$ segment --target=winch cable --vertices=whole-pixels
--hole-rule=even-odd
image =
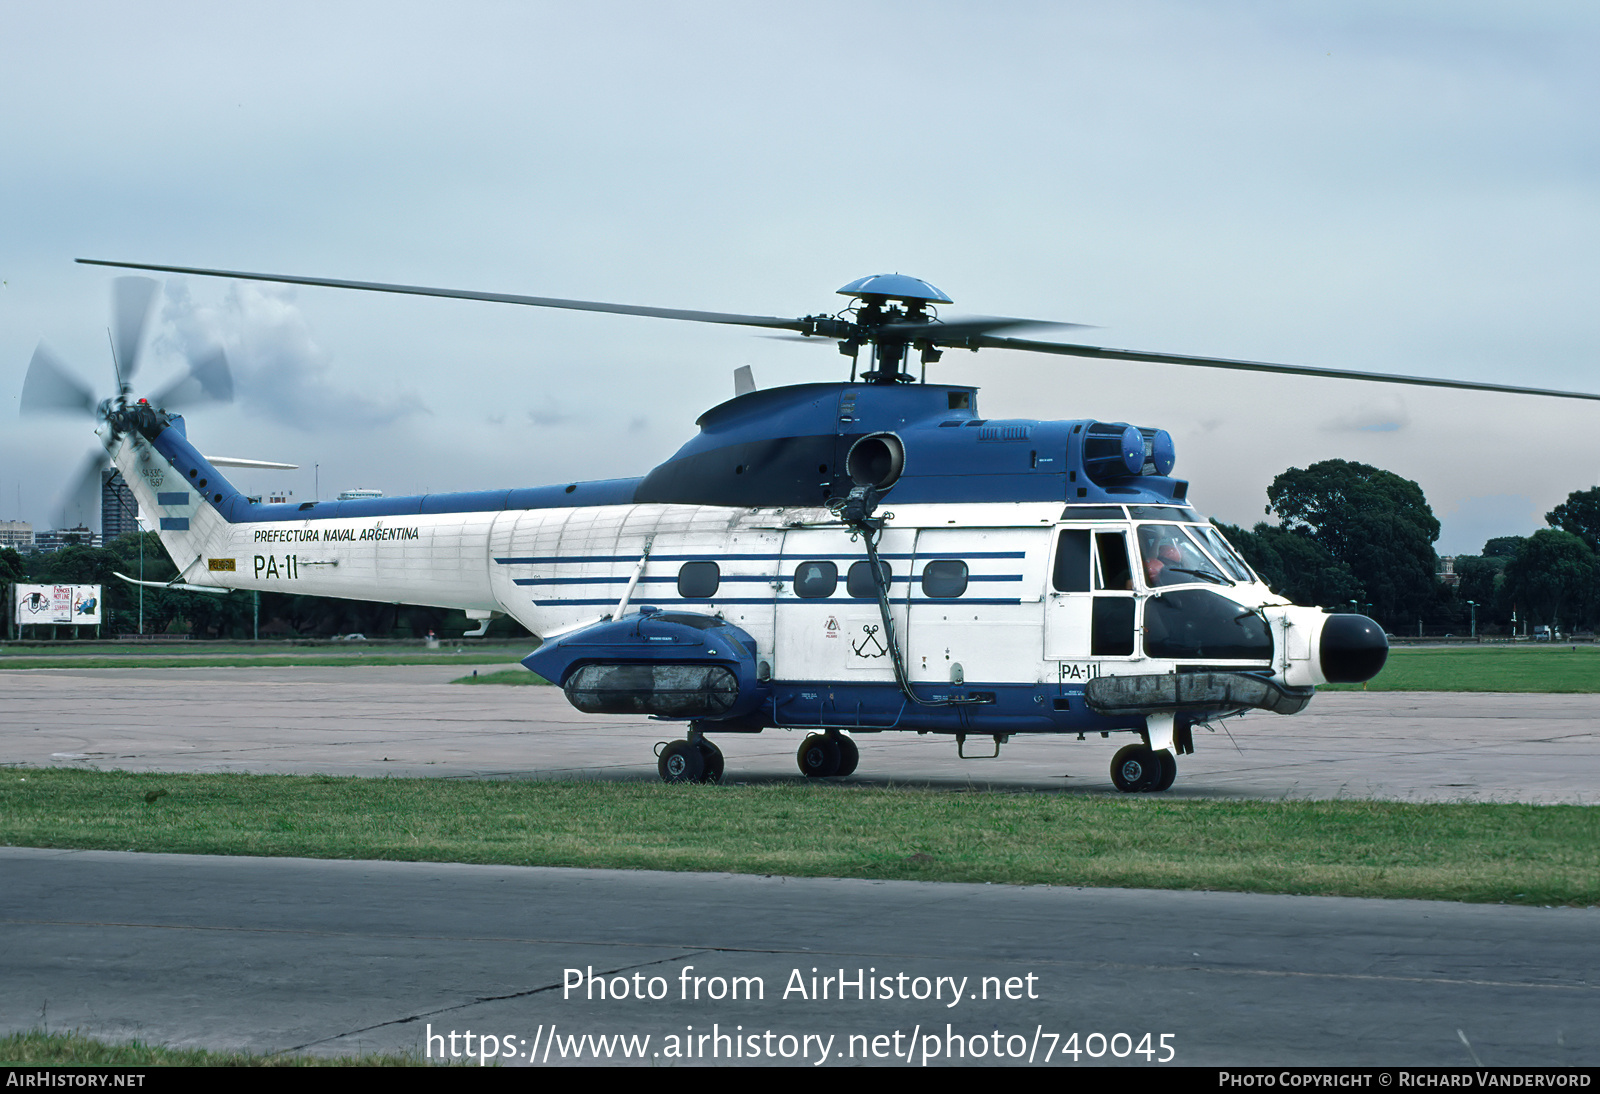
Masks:
[[[866,545],[869,564],[882,618],[887,650],[890,657],[897,683],[905,696],[912,702],[925,707],[971,706],[992,703],[992,698],[971,696],[936,699],[923,699],[914,692],[904,665],[890,605],[888,582],[884,580],[883,570],[877,554],[877,543],[883,531],[883,520],[853,513],[845,502],[841,502],[837,507],[830,505],[846,523],[853,527]],[[907,601],[909,613],[909,588]]]

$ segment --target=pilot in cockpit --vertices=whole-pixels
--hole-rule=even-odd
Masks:
[[[1186,580],[1177,570],[1181,563],[1181,554],[1172,533],[1158,527],[1146,526],[1139,531],[1139,539],[1146,583],[1151,588],[1174,584]]]

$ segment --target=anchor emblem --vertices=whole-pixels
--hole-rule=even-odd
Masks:
[[[872,624],[863,624],[864,637],[860,643],[852,643],[852,650],[857,657],[866,658],[873,658],[884,657],[887,653],[887,649],[882,643],[877,636],[880,626]]]

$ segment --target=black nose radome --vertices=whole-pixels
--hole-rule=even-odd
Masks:
[[[1350,683],[1363,682],[1375,677],[1387,661],[1388,645],[1383,629],[1369,617],[1352,614],[1337,614],[1329,617],[1324,625],[1320,642],[1320,657],[1323,674],[1329,683]]]

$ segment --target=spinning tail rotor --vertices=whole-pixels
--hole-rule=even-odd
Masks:
[[[23,416],[54,414],[94,418],[102,445],[91,452],[63,496],[61,518],[64,525],[93,511],[103,472],[110,466],[109,453],[118,438],[135,427],[138,417],[159,410],[177,410],[203,404],[232,402],[234,391],[231,373],[221,347],[192,356],[184,373],[145,399],[134,399],[133,377],[137,374],[159,284],[148,277],[116,278],[112,287],[111,357],[117,393],[100,400],[42,341],[32,357],[23,385],[20,406]]]

